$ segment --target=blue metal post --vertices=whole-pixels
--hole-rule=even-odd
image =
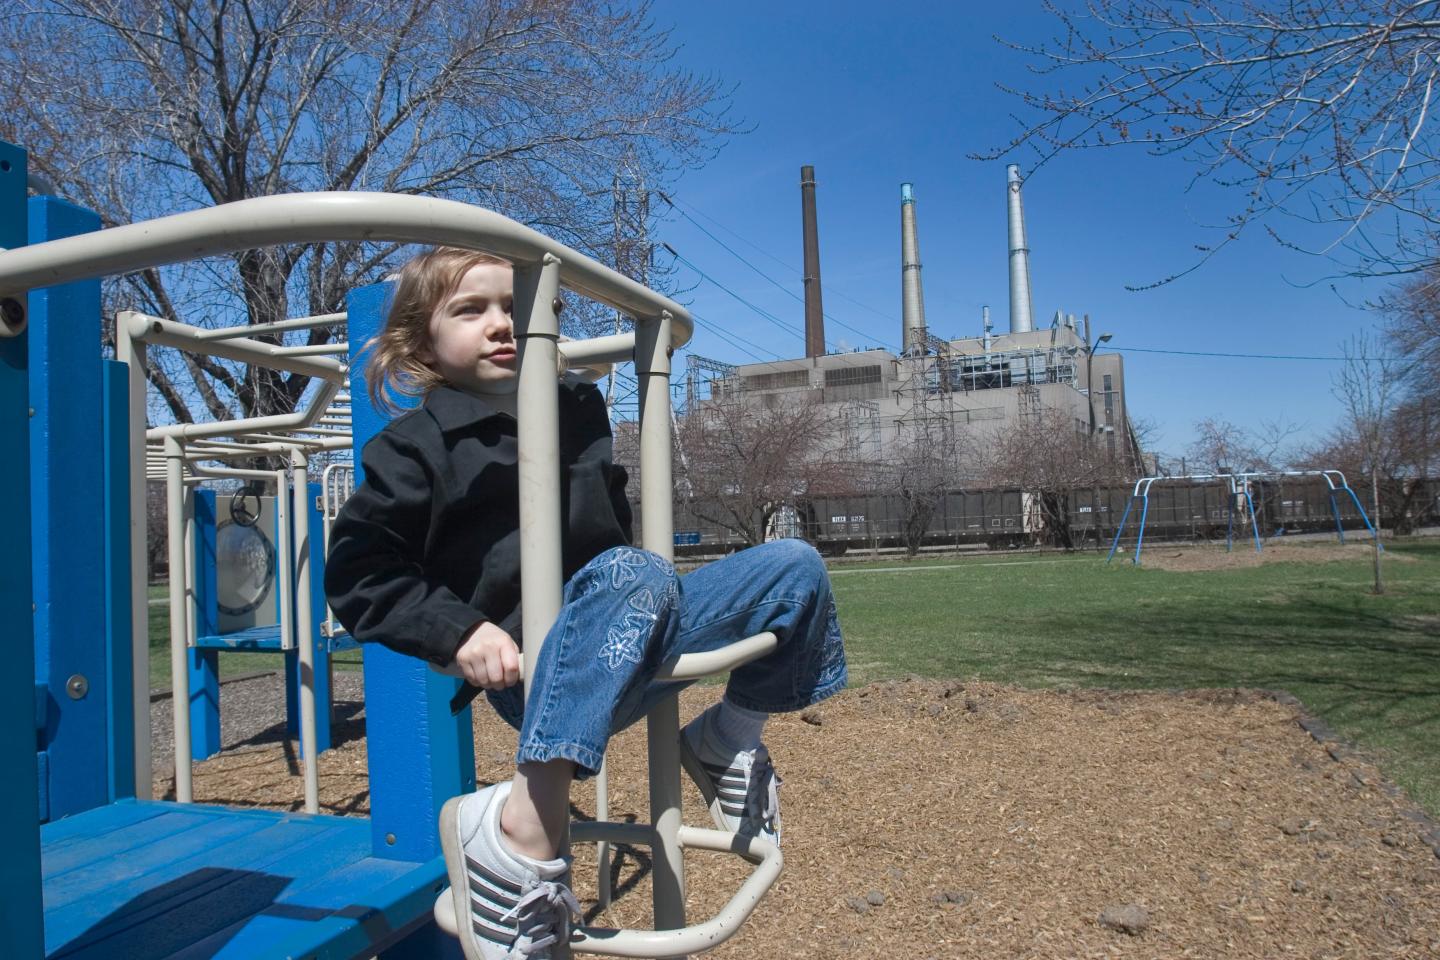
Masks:
[[[217,522],[215,492],[210,490],[195,490],[193,494],[194,525],[195,577],[193,601],[197,636],[210,636],[218,633]],[[193,760],[200,761],[219,753],[221,748],[220,721],[219,650],[196,648],[189,649],[187,659],[190,689],[191,755]]]
[[[1262,552],[1262,547],[1259,532],[1259,520],[1254,507],[1254,503],[1248,488],[1248,483],[1243,484],[1243,490],[1246,500],[1252,527],[1252,533],[1255,541],[1256,551],[1258,553]]]
[[[1359,512],[1361,517],[1367,528],[1371,533],[1374,540],[1379,541],[1378,532],[1369,519],[1358,497],[1349,485],[1347,480],[1344,489],[1349,493]],[[1383,551],[1383,544],[1379,547]]]
[[[6,666],[0,673],[0,772],[5,786],[0,791],[0,821],[6,825],[8,836],[0,879],[0,928],[5,934],[7,956],[23,960],[38,960],[44,956],[43,917],[38,808],[39,778],[37,773],[34,643],[30,524],[23,519],[6,524],[3,539],[5,556],[12,558],[5,576],[0,577],[0,649],[5,650]],[[6,460],[0,472],[0,501],[14,518],[27,518],[31,513],[29,376],[28,371],[28,334],[0,338],[0,448]],[[26,155],[22,149],[0,141],[0,247],[15,248],[26,244]],[[22,301],[0,305],[12,312],[24,306]]]
[[[1126,507],[1122,514],[1122,518],[1117,529],[1110,551],[1107,557],[1107,564],[1112,560],[1118,548],[1118,545],[1131,509],[1134,501],[1134,495],[1127,500]]]
[[[110,707],[107,721],[109,801],[135,797],[135,770],[133,658],[132,647],[129,478],[129,395],[128,370],[122,362],[106,360],[102,361],[103,407],[102,424],[103,444],[102,477],[105,565],[104,585],[107,698]]]
[[[1332,509],[1332,513],[1335,519],[1338,539],[1340,544],[1345,544],[1343,525],[1338,509],[1338,506],[1332,485],[1329,492],[1329,499]]]
[[[318,753],[331,749],[334,696],[332,652],[329,639],[321,634],[321,626],[326,620],[326,598],[323,586],[325,566],[324,531],[323,516],[318,505],[322,491],[320,483],[310,483],[308,487],[307,508],[309,555],[309,569],[312,582],[310,615],[315,634],[314,649],[314,679],[316,739]]]
[[[45,724],[38,746],[47,753],[49,819],[56,819],[108,803],[107,713],[103,541],[94,536],[103,523],[103,503],[85,466],[95,463],[104,445],[94,426],[101,419],[100,282],[93,280],[31,291],[29,301],[30,438],[32,573],[34,577],[36,685],[46,688]],[[33,243],[99,230],[99,215],[54,197],[34,197],[27,202],[29,240]]]
[[[1132,562],[1136,565],[1140,565],[1140,558],[1143,545],[1143,539],[1146,521],[1148,514],[1148,485],[1142,499],[1142,512],[1138,530],[1137,545],[1134,557]]]
[[[424,662],[369,643],[363,650],[373,853],[378,857],[423,861],[439,855],[438,811],[448,798],[475,789],[475,774],[471,712],[469,707],[452,717],[448,702],[458,690],[459,681],[430,670]],[[352,291],[347,300],[349,341],[352,349],[350,387],[357,484],[364,482],[359,453],[365,443],[384,426],[385,417],[370,404],[363,376],[364,362],[353,355],[382,327],[389,284],[377,284]]]

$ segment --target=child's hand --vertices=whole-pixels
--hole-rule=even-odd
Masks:
[[[468,682],[477,687],[488,690],[499,690],[515,685],[520,679],[520,660],[518,648],[508,633],[487,620],[479,624],[469,632],[456,653],[455,662]]]

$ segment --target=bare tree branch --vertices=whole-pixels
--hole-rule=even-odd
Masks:
[[[1020,131],[1010,142],[979,157],[994,158],[1027,146],[1040,166],[1066,151],[1136,144],[1156,156],[1178,156],[1191,166],[1195,183],[1206,182],[1234,191],[1234,205],[1194,263],[1157,282],[1165,283],[1196,268],[1257,223],[1286,247],[1336,259],[1350,275],[1386,275],[1412,271],[1436,260],[1440,163],[1433,116],[1440,62],[1440,11],[1431,0],[1326,0],[1278,5],[1259,0],[1093,0],[1077,10],[1046,0],[1062,33],[1043,46],[1000,41],[1027,59],[1036,82],[1032,88],[1002,87],[1024,104]],[[1327,239],[1313,245],[1314,229],[1295,229],[1296,223],[1327,226]]]
[[[168,0],[16,0],[6,9],[0,55],[0,136],[28,147],[33,166],[111,225],[262,195],[303,190],[381,190],[442,196],[483,205],[530,224],[549,224],[560,240],[609,262],[615,242],[610,182],[623,163],[651,187],[663,190],[682,171],[702,164],[736,127],[726,116],[727,93],[716,79],[692,75],[674,63],[675,45],[651,20],[649,5],[584,0]],[[404,252],[395,246],[347,243],[259,251],[151,272],[142,281],[107,284],[107,309],[140,308],[199,325],[272,322],[295,314],[335,312],[351,287],[380,278]],[[165,367],[165,401],[173,417],[187,419],[190,404],[202,404],[213,416],[233,404],[243,416],[290,411],[309,381],[223,362],[156,363]],[[328,332],[290,334],[285,342],[329,342]]]

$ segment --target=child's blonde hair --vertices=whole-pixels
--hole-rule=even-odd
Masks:
[[[440,245],[418,255],[406,263],[398,273],[384,328],[365,345],[370,354],[365,370],[368,393],[373,406],[392,416],[403,410],[390,393],[420,398],[446,381],[418,357],[419,352],[429,344],[428,324],[436,307],[456,289],[467,272],[478,264],[513,266],[509,261],[484,252]]]

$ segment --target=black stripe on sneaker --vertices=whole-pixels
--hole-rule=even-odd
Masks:
[[[514,918],[508,916],[520,900],[522,891],[520,885],[496,873],[467,854],[465,859],[468,872],[469,906],[472,927],[476,934],[488,941],[506,948],[512,946],[518,936],[518,924]]]
[[[507,929],[512,933],[516,930],[516,925],[513,920],[507,920],[506,915],[514,908],[514,904],[501,904],[485,898],[482,891],[478,891],[472,886],[472,894],[470,898],[471,909],[473,914],[484,919],[498,927]],[[476,896],[477,892],[482,896]]]
[[[472,928],[477,935],[486,940],[506,948],[512,947],[518,937],[518,926],[501,931],[486,924],[475,918],[472,922]]]
[[[471,873],[496,890],[509,895],[513,900],[518,901],[523,892],[522,887],[513,881],[497,874],[475,859],[467,854],[466,863]]]

